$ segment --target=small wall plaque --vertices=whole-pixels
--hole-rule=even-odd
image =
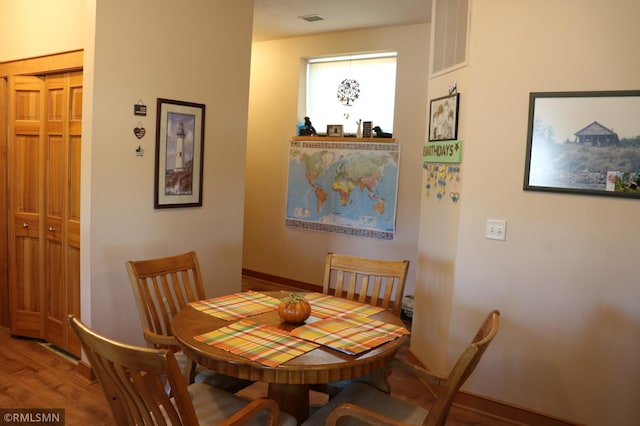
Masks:
[[[138,124],[133,130],[134,133],[137,138],[140,139],[145,136],[146,130],[142,125],[140,121]]]
[[[143,104],[142,100],[141,100],[136,104],[134,106],[134,115],[139,116],[146,116],[147,114],[147,106]]]

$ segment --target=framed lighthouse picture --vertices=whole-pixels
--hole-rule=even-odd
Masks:
[[[155,170],[155,185],[154,208],[160,208],[193,207],[202,205],[203,151],[204,145],[205,105],[201,104],[158,98],[157,103],[156,147]]]

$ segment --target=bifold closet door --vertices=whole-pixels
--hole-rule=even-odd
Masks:
[[[80,345],[65,320],[67,313],[80,314],[80,173],[82,106],[82,71],[43,76],[18,76],[10,78],[10,137],[8,153],[10,208],[13,224],[9,237],[11,248],[9,255],[11,322],[12,334],[41,338],[74,355],[80,356]]]

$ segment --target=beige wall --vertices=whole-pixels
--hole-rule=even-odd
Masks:
[[[640,215],[640,204],[635,200],[522,191],[529,92],[634,89],[640,87],[640,58],[635,53],[640,35],[637,19],[640,14],[640,3],[631,0],[557,1],[534,1],[485,0],[473,2],[469,67],[430,82],[430,97],[435,96],[456,79],[462,98],[460,131],[465,142],[460,209],[447,220],[447,209],[433,200],[423,200],[419,259],[437,272],[420,270],[419,320],[426,330],[414,331],[412,349],[431,365],[439,365],[444,358],[449,366],[486,313],[494,306],[502,311],[502,329],[466,388],[470,391],[590,425],[636,425],[640,412],[635,395],[640,395],[640,370],[637,363],[640,350],[640,289],[637,278],[637,243],[640,239],[640,229],[631,219]],[[484,239],[485,222],[489,217],[508,220],[506,242]],[[430,345],[430,341],[448,345]]]
[[[399,259],[409,259],[411,263],[407,291],[412,293],[415,285],[415,265],[418,236],[417,232],[421,173],[421,152],[425,134],[429,27],[425,24],[320,35],[257,43],[253,44],[248,139],[246,204],[244,228],[243,267],[253,270],[310,283],[321,284],[325,255],[329,251],[372,257]],[[284,224],[286,201],[288,150],[288,141],[296,132],[297,113],[301,60],[306,57],[334,55],[373,51],[394,50],[398,52],[394,131],[394,136],[401,146],[397,217],[397,233],[395,241],[384,241],[288,228]]]
[[[23,0],[19,1],[3,0],[0,5],[0,62],[34,57],[84,48],[84,32],[85,18],[84,14],[85,0]]]
[[[192,0],[183,5],[170,1],[111,1],[97,3],[93,78],[92,129],[86,134],[92,149],[90,161],[91,200],[89,217],[81,219],[90,226],[83,235],[83,266],[90,266],[91,320],[95,327],[108,335],[133,341],[141,341],[139,321],[124,266],[125,260],[162,256],[190,250],[198,252],[208,296],[213,296],[240,290],[244,196],[244,178],[253,1],[232,1]],[[203,207],[153,210],[156,101],[158,97],[206,104],[204,155]],[[148,106],[148,116],[141,118],[133,115],[133,107],[141,99]],[[132,132],[140,120],[147,133],[140,142]],[[139,143],[145,151],[144,158],[136,157],[135,150]]]

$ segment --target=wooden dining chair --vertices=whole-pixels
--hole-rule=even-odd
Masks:
[[[82,347],[103,390],[117,425],[185,425],[190,426],[201,425],[296,425],[296,419],[279,411],[277,404],[271,399],[261,398],[251,401],[203,383],[187,384],[173,353],[166,349],[155,349],[130,345],[107,338],[95,332],[72,314],[68,316],[68,322],[80,340]],[[170,392],[165,392],[168,384]]]
[[[184,374],[189,377],[189,382],[206,382],[211,385],[236,393],[253,382],[234,378],[211,371],[189,360],[179,349],[178,342],[172,334],[171,325],[174,316],[191,302],[205,299],[204,285],[197,256],[194,251],[184,253],[166,257],[126,262],[126,266],[137,305],[145,340],[156,349],[162,348],[172,350]]]
[[[382,307],[390,311],[399,317],[401,312],[404,289],[409,266],[409,260],[384,260],[337,254],[328,252],[326,258],[323,282],[323,293]],[[380,370],[361,377],[356,380],[369,384],[379,389],[388,391],[387,370]],[[349,381],[340,381],[323,384],[314,384],[310,387],[315,391],[328,394],[332,398],[351,382]]]
[[[326,257],[323,284],[323,293],[384,307],[400,317],[404,289],[409,266],[409,260],[387,260],[350,256],[329,252]]]
[[[484,353],[498,331],[500,311],[494,310],[487,317],[471,342],[460,355],[447,377],[436,375],[416,366],[397,359],[392,360],[391,368],[400,368],[420,379],[428,390],[432,391],[430,385],[437,385],[436,400],[430,408],[422,407],[400,399],[386,393],[360,382],[352,382],[326,405],[321,408],[305,422],[303,426],[367,424],[382,425],[417,425],[440,426],[444,425],[453,402],[458,391],[475,369]]]

